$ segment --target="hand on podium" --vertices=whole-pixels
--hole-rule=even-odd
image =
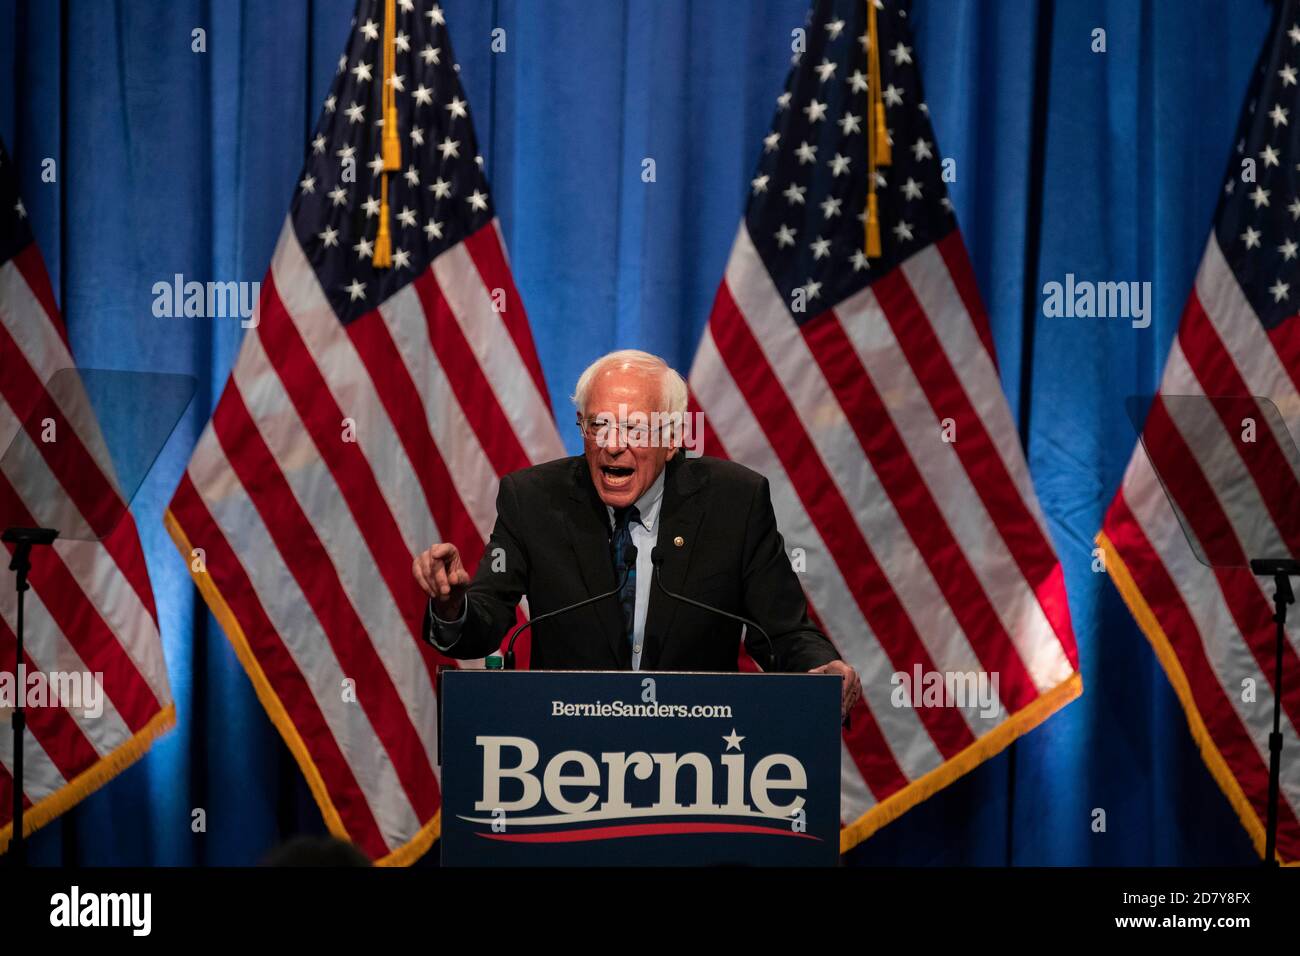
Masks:
[[[841,720],[845,719],[861,696],[861,686],[860,679],[855,669],[842,661],[836,660],[812,669],[809,673],[828,674],[836,674],[842,676],[841,701]]]
[[[434,613],[445,622],[459,619],[464,609],[465,594],[470,584],[470,577],[463,564],[456,546],[450,543],[435,543],[413,561],[413,573],[420,586],[432,598]]]

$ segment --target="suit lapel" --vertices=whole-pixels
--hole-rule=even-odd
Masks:
[[[679,457],[669,462],[660,514],[657,546],[664,558],[661,570],[661,581],[668,590],[680,593],[688,574],[697,539],[696,532],[702,518],[706,495],[699,493],[703,486],[702,475]],[[667,596],[652,585],[645,627],[645,644],[641,666],[642,670],[651,670],[659,665],[665,643],[673,632],[673,623],[680,603]],[[681,538],[681,547],[674,543]]]
[[[566,516],[567,531],[589,597],[612,590],[617,583],[610,554],[608,514],[591,484],[585,459],[579,457],[575,463],[575,471],[571,494],[572,504]],[[618,601],[612,598],[593,605],[612,653],[620,668],[631,669],[631,651],[625,636],[622,613]]]

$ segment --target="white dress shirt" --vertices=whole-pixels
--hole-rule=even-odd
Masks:
[[[652,485],[635,503],[641,519],[630,527],[632,542],[638,550],[636,570],[636,588],[634,610],[632,665],[634,670],[639,670],[644,646],[644,631],[651,591],[653,567],[651,559],[652,552],[657,543],[659,521],[666,470],[661,472]],[[444,638],[451,638],[444,643],[437,641],[437,630],[433,635],[435,645],[444,651],[449,651],[459,638],[460,628],[467,616],[468,604],[466,600],[460,617],[454,621],[446,621],[437,616],[430,598],[429,609],[439,626]],[[606,509],[611,533],[614,528],[614,509],[607,505]]]

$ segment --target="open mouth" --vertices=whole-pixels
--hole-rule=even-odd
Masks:
[[[608,486],[615,487],[628,483],[634,473],[634,469],[630,467],[611,465],[602,465],[600,469],[605,482]]]

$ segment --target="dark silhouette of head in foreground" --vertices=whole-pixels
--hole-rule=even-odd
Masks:
[[[331,836],[299,836],[290,839],[270,851],[262,861],[262,866],[281,867],[367,867],[371,865],[370,860],[352,844]]]

